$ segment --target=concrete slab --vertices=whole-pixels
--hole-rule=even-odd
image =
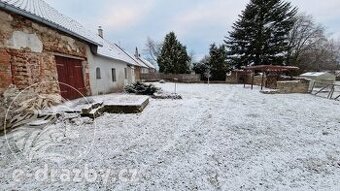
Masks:
[[[82,109],[82,116],[86,116],[88,117],[95,118],[99,116],[103,113],[138,113],[142,112],[149,103],[149,96],[137,95],[115,94],[108,94],[110,95],[105,95],[92,97],[90,98],[94,100],[94,104],[93,104],[89,107]]]
[[[123,95],[113,96],[107,95],[103,97],[98,97],[97,99],[101,100],[102,99],[104,107],[105,112],[110,113],[138,113],[142,112],[149,103],[149,96],[135,95],[127,95]]]
[[[77,100],[70,101],[58,106],[49,109],[54,112],[63,113],[72,113],[79,114],[83,117],[87,117],[94,118],[98,117],[104,113],[138,113],[142,112],[149,103],[150,96],[139,95],[119,94],[110,94],[104,95],[82,98]]]

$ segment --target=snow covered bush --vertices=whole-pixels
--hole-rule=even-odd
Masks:
[[[149,85],[139,82],[126,86],[125,88],[125,92],[127,93],[141,95],[148,95],[155,99],[171,99],[175,100],[182,99],[182,96],[176,93],[173,93],[164,91],[160,88],[158,88],[151,84]]]
[[[137,82],[135,83],[124,87],[126,93],[141,95],[153,95],[155,93],[160,90],[160,89],[151,84],[149,85],[145,84],[141,82]]]
[[[154,93],[154,96],[153,94],[152,98],[157,99],[169,99],[178,100],[182,99],[182,96],[176,93],[172,93],[161,91]]]

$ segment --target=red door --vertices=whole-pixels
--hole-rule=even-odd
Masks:
[[[58,78],[61,94],[62,97],[70,100],[82,97],[84,95],[85,95],[86,90],[84,84],[82,65],[81,60],[57,56],[56,55],[56,59],[58,74]]]

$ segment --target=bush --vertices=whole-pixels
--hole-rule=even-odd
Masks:
[[[141,95],[152,95],[158,91],[160,89],[151,84],[149,85],[140,82],[136,82],[136,83],[129,85],[124,88],[126,93]]]

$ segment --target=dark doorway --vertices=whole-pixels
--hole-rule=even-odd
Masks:
[[[84,84],[83,73],[82,64],[82,60],[74,59],[65,57],[57,56],[56,57],[57,68],[58,74],[58,78],[61,94],[63,98],[71,100],[82,97],[84,94],[85,96],[86,90]]]

